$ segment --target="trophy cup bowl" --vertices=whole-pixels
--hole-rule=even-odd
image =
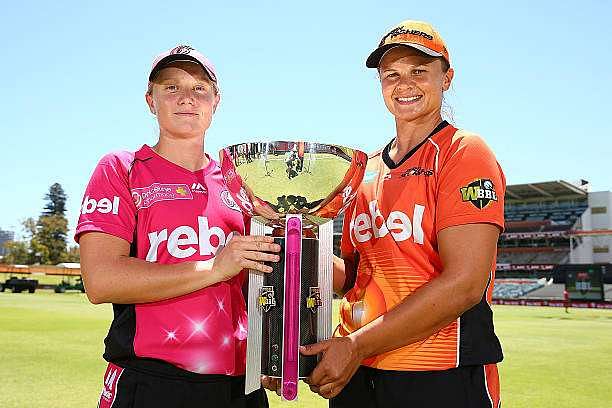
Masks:
[[[297,380],[307,377],[317,364],[317,356],[301,356],[298,347],[327,339],[332,335],[333,249],[333,219],[351,203],[364,174],[368,155],[358,150],[338,145],[298,141],[272,141],[235,144],[220,150],[221,169],[229,193],[240,209],[251,218],[250,234],[272,236],[281,247],[279,262],[269,264],[274,270],[267,274],[249,270],[247,361],[245,392],[249,393],[259,388],[261,375],[280,378],[282,398],[293,401],[297,396]],[[275,215],[268,218],[256,214]]]

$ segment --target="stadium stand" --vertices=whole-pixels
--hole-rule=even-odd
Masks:
[[[498,242],[497,268],[493,296],[494,303],[527,305],[564,306],[563,295],[566,278],[565,265],[609,265],[603,275],[605,302],[571,302],[575,307],[595,307],[612,308],[612,250],[612,191],[588,192],[588,182],[581,180],[575,184],[564,181],[551,181],[507,186],[505,209],[505,229]]]
[[[504,232],[501,236],[498,247],[498,263],[519,265],[530,264],[544,264],[555,265],[569,262],[571,231],[580,227],[582,216],[588,208],[588,193],[585,189],[564,181],[545,182],[515,185],[507,186],[505,210],[506,223]]]
[[[493,291],[493,297],[499,299],[506,299],[519,298],[523,297],[529,293],[544,287],[548,282],[545,278],[537,279],[532,279],[525,278],[521,279],[496,279]],[[551,284],[552,280],[550,280]]]

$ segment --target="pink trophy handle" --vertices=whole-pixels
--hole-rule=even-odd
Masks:
[[[286,263],[285,286],[284,303],[285,311],[282,384],[281,390],[283,398],[287,400],[294,400],[297,396],[299,375],[299,367],[298,363],[299,351],[299,317],[300,295],[301,255],[302,220],[298,217],[292,217],[287,220],[286,229],[286,248],[285,259]]]

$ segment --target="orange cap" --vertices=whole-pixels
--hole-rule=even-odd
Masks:
[[[406,20],[397,25],[384,35],[378,46],[369,56],[366,61],[367,68],[377,68],[381,59],[386,51],[397,46],[408,46],[423,52],[428,55],[436,57],[442,57],[450,64],[449,54],[444,41],[438,32],[428,23],[420,21],[410,20]]]

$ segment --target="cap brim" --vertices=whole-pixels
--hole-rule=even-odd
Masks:
[[[435,51],[416,43],[393,43],[391,44],[387,44],[380,47],[373,51],[369,56],[366,61],[366,67],[371,68],[377,68],[379,65],[381,60],[385,53],[391,49],[396,47],[403,46],[413,48],[418,50],[430,56],[435,57],[445,57],[440,53]]]
[[[158,62],[152,70],[149,76],[149,82],[152,82],[155,77],[161,69],[174,62],[181,61],[187,61],[195,63],[199,65],[204,71],[207,75],[211,81],[216,82],[216,76],[204,65],[196,58],[192,56],[185,54],[172,54],[165,57]]]

